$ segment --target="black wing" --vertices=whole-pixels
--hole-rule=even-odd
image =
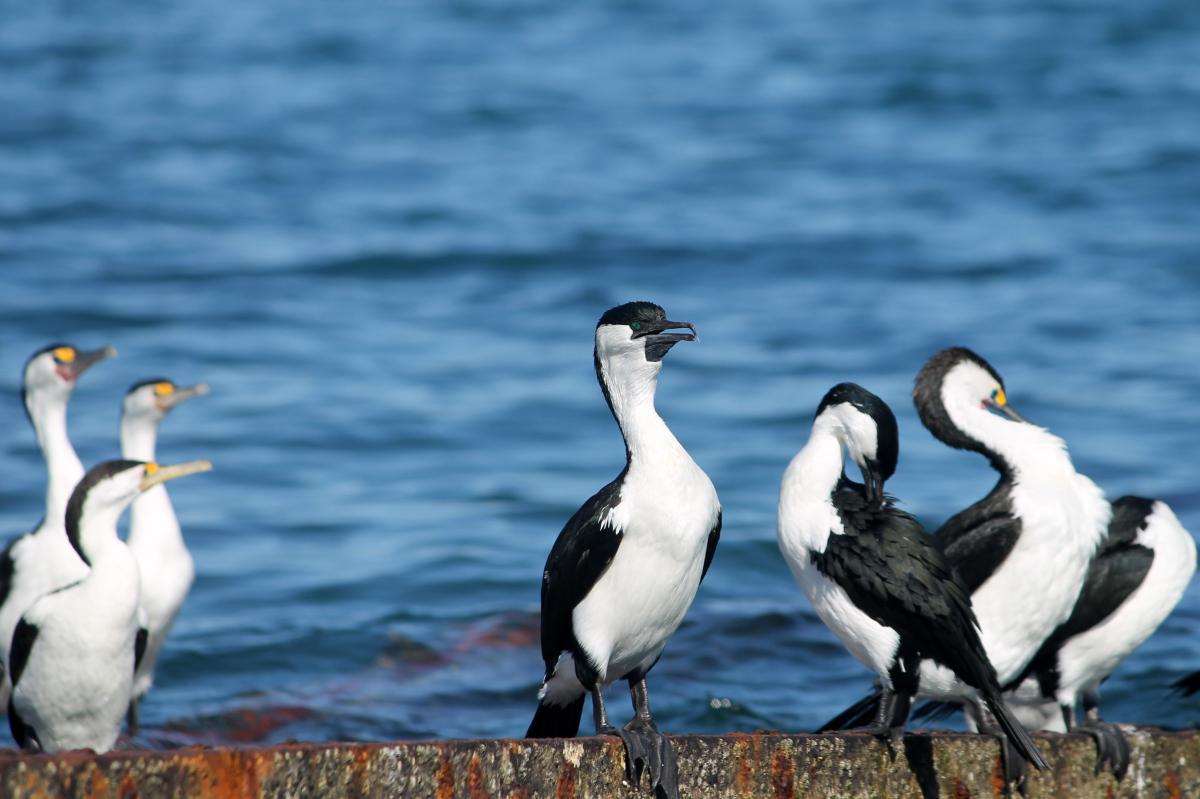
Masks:
[[[9,670],[11,677],[11,684],[15,688],[27,663],[33,645],[38,635],[38,628],[22,618],[18,623],[14,631],[9,656]]]
[[[702,582],[712,563],[719,540],[722,526],[722,522],[723,512],[719,510],[715,526],[710,532],[707,542],[704,562],[701,577]]]
[[[135,651],[134,672],[136,673],[144,657],[148,642],[148,629],[144,627],[139,627],[136,635],[134,653]]]
[[[20,748],[27,751],[40,751],[42,747],[34,729],[20,717],[10,696],[8,707],[8,717],[11,734]]]
[[[946,556],[948,562],[962,580],[969,593],[973,593],[998,569],[1014,548],[1021,531],[1021,521],[1011,514],[1011,482],[1003,476],[990,493],[983,499],[953,516],[943,524],[935,534],[934,539]]]
[[[602,520],[611,508],[619,502],[620,483],[624,476],[624,471],[620,476],[587,500],[568,521],[557,538],[548,557],[542,577],[541,592],[541,644],[543,656],[549,677],[561,652],[569,650],[575,653],[578,648],[572,625],[572,611],[587,595],[610,564],[621,542],[622,533],[604,524]]]
[[[9,541],[0,555],[0,606],[2,606],[7,599],[11,589],[15,564],[12,551],[20,536]]]
[[[843,588],[855,604],[879,623],[895,629],[901,635],[901,648],[909,654],[932,659],[948,667],[971,686],[981,688],[990,679],[994,687],[994,673],[983,649],[967,591],[929,535],[911,515],[889,506],[871,508],[857,488],[843,488],[834,493],[833,502],[844,522],[846,534],[831,534],[824,552],[812,555],[816,568]]]

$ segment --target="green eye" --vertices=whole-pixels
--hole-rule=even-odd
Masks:
[[[630,324],[631,329],[635,331],[639,331],[642,326],[640,322],[634,322]]]
[[[998,389],[994,389],[991,393],[991,397],[993,400],[996,399],[997,395],[998,395],[999,391]]]

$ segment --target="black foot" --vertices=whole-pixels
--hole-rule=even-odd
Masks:
[[[631,784],[638,785],[643,771],[649,775],[651,788],[667,799],[679,799],[678,776],[677,764],[673,748],[669,740],[659,732],[652,721],[635,718],[618,732],[625,745],[626,753],[626,772]]]
[[[1006,790],[1015,783],[1019,792],[1023,796],[1027,795],[1027,769],[1025,760],[1022,756],[1007,738],[1001,735],[1000,739]]]
[[[1118,782],[1122,780],[1129,767],[1131,754],[1128,742],[1124,735],[1116,725],[1100,721],[1086,721],[1074,729],[1089,735],[1097,742],[1097,760],[1095,771],[1097,775],[1106,767],[1111,772]]]

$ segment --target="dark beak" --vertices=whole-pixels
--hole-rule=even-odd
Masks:
[[[882,506],[884,499],[884,481],[880,473],[879,465],[876,461],[868,460],[863,471],[867,499],[870,506],[877,507]]]
[[[96,350],[84,352],[78,352],[77,356],[71,363],[66,366],[72,378],[76,379],[95,364],[103,360],[117,355],[116,349],[110,345],[106,346]]]
[[[682,341],[697,341],[696,329],[692,323],[664,320],[644,326],[644,330],[636,331],[631,338],[645,338],[645,348],[647,361],[660,361],[675,344]],[[663,331],[685,328],[691,331],[690,333],[667,333]]]
[[[1029,422],[1014,410],[1007,404],[1002,404],[990,399],[985,399],[984,404],[991,409],[1003,414],[1015,421],[1023,423]]]

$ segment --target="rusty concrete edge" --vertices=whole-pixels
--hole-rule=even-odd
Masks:
[[[76,750],[54,754],[22,752],[14,749],[0,749],[0,770],[19,762],[31,766],[54,763],[77,765],[91,762],[108,763],[129,760],[156,760],[195,756],[225,757],[230,755],[299,754],[329,751],[359,750],[374,752],[403,748],[472,749],[484,747],[560,746],[562,739],[482,738],[478,739],[403,739],[387,741],[335,741],[315,742],[293,741],[276,744],[252,745],[198,745],[165,749],[123,749],[97,754],[91,750]],[[792,733],[776,731],[760,731],[717,734],[666,734],[673,741],[694,741],[711,745],[749,740],[790,741],[795,745],[810,742],[861,742],[871,737],[863,733]],[[1200,728],[1173,729],[1148,726],[1121,725],[1127,732],[1159,738],[1178,739],[1200,739]],[[982,740],[978,734],[936,730],[911,729],[905,736],[915,736],[937,742],[970,744]],[[1066,740],[1092,741],[1083,733],[1064,734],[1043,732],[1034,734],[1034,738],[1049,741],[1053,747],[1056,742]],[[609,737],[581,736],[573,740],[586,747],[608,748],[615,745],[615,739]]]

